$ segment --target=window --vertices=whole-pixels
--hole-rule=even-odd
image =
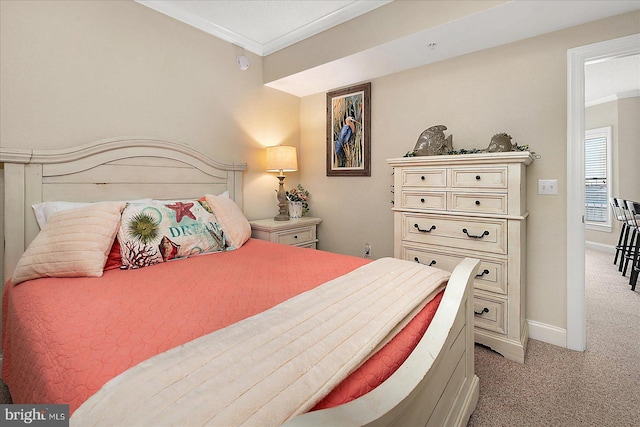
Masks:
[[[585,139],[585,221],[587,228],[605,231],[611,231],[611,211],[609,205],[609,198],[611,195],[611,126],[586,131]]]

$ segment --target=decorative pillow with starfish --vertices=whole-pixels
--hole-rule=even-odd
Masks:
[[[183,201],[140,203],[128,203],[123,212],[121,224],[118,233],[118,239],[120,246],[123,266],[127,268],[139,268],[178,258],[183,258],[203,253],[216,252],[225,250],[225,236],[214,215],[207,211],[198,200],[194,200]]]

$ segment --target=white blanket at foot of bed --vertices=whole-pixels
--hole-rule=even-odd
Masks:
[[[78,409],[71,418],[71,426],[148,426],[169,425],[260,426],[279,425],[311,408],[364,361],[400,322],[437,294],[447,282],[449,273],[415,263],[385,257],[280,304],[269,310],[160,354],[128,370],[110,381]]]

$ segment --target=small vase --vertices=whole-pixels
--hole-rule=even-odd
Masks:
[[[303,209],[302,202],[289,202],[289,215],[291,219],[301,218]]]

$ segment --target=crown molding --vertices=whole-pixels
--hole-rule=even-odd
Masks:
[[[254,40],[215,24],[193,13],[178,6],[180,2],[170,1],[146,0],[135,0],[136,2],[201,30],[228,42],[239,46],[251,52],[261,56],[265,56],[275,52],[298,42],[370,11],[385,4],[389,3],[393,0],[357,1],[349,4],[344,7],[272,40],[263,44],[258,41]]]
[[[262,45],[257,42],[213,23],[193,13],[179,7],[177,2],[150,0],[133,0],[136,2],[163,14],[208,33],[228,42],[238,45],[254,53],[261,55]]]
[[[589,107],[609,102],[616,101],[623,99],[636,97],[640,97],[640,89],[635,89],[637,90],[632,90],[623,92],[619,92],[615,94],[593,100],[585,102],[585,107]]]
[[[268,55],[340,24],[355,18],[385,4],[389,3],[394,0],[379,0],[375,1],[367,1],[355,2],[348,5],[325,16],[273,40],[264,44],[262,56]]]

